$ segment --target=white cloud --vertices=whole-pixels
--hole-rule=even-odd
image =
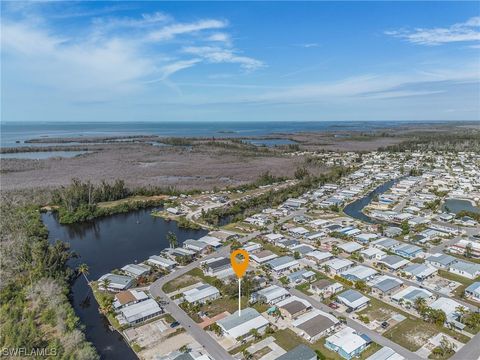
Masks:
[[[56,90],[63,95],[72,94],[81,100],[113,98],[116,94],[142,90],[148,82],[162,82],[170,88],[175,88],[171,82],[166,83],[172,75],[201,63],[217,64],[224,62],[236,64],[243,70],[254,70],[264,64],[260,61],[246,56],[240,56],[231,47],[229,34],[225,32],[210,32],[217,29],[224,28],[229,24],[224,20],[206,19],[188,23],[177,22],[169,15],[162,12],[156,12],[135,18],[127,17],[97,17],[81,26],[80,30],[67,33],[48,18],[39,13],[32,14],[32,7],[28,7],[28,12],[23,19],[17,13],[22,10],[16,9],[15,16],[2,15],[1,35],[2,58],[5,68],[10,72],[29,79],[33,85]],[[187,55],[180,43],[172,40],[182,34],[189,43],[214,44],[209,53]]]
[[[239,64],[244,70],[248,71],[252,71],[265,66],[263,62],[249,57],[238,55],[235,50],[229,49],[213,46],[189,46],[183,48],[183,51],[188,54],[196,55],[201,57],[210,63],[235,63]]]
[[[218,32],[211,35],[206,38],[207,41],[215,42],[219,42],[224,43],[229,46],[231,45],[231,38],[229,34],[222,32]]]
[[[166,26],[159,30],[151,32],[148,36],[148,39],[154,41],[162,41],[174,39],[173,38],[178,35],[182,35],[194,33],[204,30],[207,30],[224,28],[229,24],[225,21],[221,20],[210,19],[189,23],[177,23]]]
[[[407,41],[415,44],[431,46],[457,42],[463,42],[480,41],[480,17],[473,17],[462,23],[458,23],[446,28],[417,28],[412,30],[400,29],[401,30],[386,31],[385,34],[407,40]]]

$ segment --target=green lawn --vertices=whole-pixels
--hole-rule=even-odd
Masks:
[[[368,317],[370,321],[377,320],[382,322],[388,320],[394,313],[401,314],[406,317],[411,317],[410,315],[399,309],[383,302],[375,298],[370,298],[370,305],[366,308],[358,312],[359,315],[364,315]]]
[[[477,278],[473,280],[469,279],[465,277],[450,273],[450,272],[443,270],[438,270],[438,274],[442,277],[452,281],[455,281],[467,286],[468,286],[474,282],[480,280],[480,278]]]
[[[393,327],[384,333],[383,336],[412,351],[416,351],[427,342],[429,338],[441,332],[447,334],[464,343],[468,342],[470,339],[466,336],[441,326],[425,322],[419,319],[407,318],[407,319]]]
[[[294,288],[302,292],[307,295],[313,295],[312,292],[309,291],[310,287],[310,283],[305,283],[298,285]]]
[[[326,339],[323,338],[312,344],[300,337],[291,330],[289,329],[282,329],[284,330],[279,330],[274,333],[273,336],[276,340],[276,343],[285,350],[288,351],[294,348],[300,344],[304,344],[314,350],[318,350],[325,356],[326,360],[345,360],[338,354],[328,349],[324,345]],[[382,347],[375,343],[373,343],[361,354],[359,359],[365,359],[377,351]]]
[[[286,249],[274,245],[261,239],[256,239],[252,241],[261,244],[265,250],[269,250],[279,256],[283,256],[289,253],[288,252]]]

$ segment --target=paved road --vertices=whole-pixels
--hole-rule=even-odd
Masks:
[[[166,311],[172,315],[186,330],[194,339],[202,345],[213,358],[217,360],[234,359],[223,347],[206,332],[195,323],[185,311],[172,301],[168,297],[162,288],[166,283],[200,266],[203,261],[214,257],[229,256],[230,252],[230,246],[228,245],[216,250],[216,251],[189,264],[182,268],[178,268],[173,272],[159,279],[152,283],[149,290],[153,297],[159,297],[169,302],[165,307]],[[244,243],[251,240],[261,234],[259,231],[249,234],[239,239],[240,243]],[[306,210],[300,210],[278,220],[278,223],[282,223],[298,215],[304,214]],[[267,227],[271,232],[273,228],[273,223]]]
[[[480,333],[479,333],[474,337],[465,345],[454,354],[450,359],[451,360],[480,360]]]
[[[383,346],[387,346],[391,348],[404,357],[409,360],[421,360],[422,358],[410,351],[388,339],[382,336],[374,331],[369,329],[361,324],[347,317],[347,325],[355,330],[359,333],[363,333],[370,337],[373,341]],[[323,311],[329,313],[333,313],[336,317],[344,315],[333,310],[326,305],[318,301],[298,290],[293,288],[289,290],[293,295],[306,300],[310,302],[313,306]]]
[[[427,181],[423,180],[418,184],[415,187],[409,191],[409,193],[403,200],[393,207],[393,211],[395,211],[399,212],[404,208],[406,204],[416,193],[416,192],[420,190],[425,186],[426,182]]]

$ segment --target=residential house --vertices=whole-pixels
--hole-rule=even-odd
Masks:
[[[338,295],[337,294],[337,299],[346,306],[352,311],[358,310],[368,305],[370,299],[359,292],[355,290],[349,289]]]
[[[262,264],[267,262],[278,257],[278,255],[269,250],[264,250],[251,254],[250,253],[250,258],[254,261],[259,264]]]
[[[465,295],[469,298],[478,302],[480,302],[480,282],[478,281],[471,284],[466,288],[465,289]]]
[[[235,340],[238,338],[248,338],[252,329],[257,330],[260,334],[264,333],[269,321],[266,319],[253,308],[245,308],[240,313],[237,311],[230,315],[217,321],[217,323],[221,329],[223,334],[231,339]]]
[[[320,295],[324,298],[326,298],[343,290],[344,286],[341,284],[336,282],[334,283],[327,279],[321,279],[314,282],[310,285],[310,290],[314,293],[318,295]]]
[[[357,242],[351,241],[353,242],[349,242],[339,245],[338,248],[339,248],[345,252],[350,254],[356,251],[363,249],[363,246],[357,243]]]
[[[351,281],[367,281],[374,277],[377,273],[377,271],[369,267],[361,265],[357,265],[357,266],[352,267],[341,273],[340,275],[344,278]]]
[[[460,330],[464,329],[465,325],[459,322],[460,315],[459,308],[463,308],[468,309],[456,301],[449,298],[444,297],[440,297],[429,306],[433,309],[438,310],[442,310],[446,315],[446,324],[452,327]]]
[[[324,263],[323,266],[327,267],[331,273],[336,274],[334,275],[339,274],[345,271],[355,264],[351,261],[347,259],[339,258],[334,258]]]
[[[292,322],[292,326],[293,326],[300,330],[300,335],[310,342],[313,343],[335,330],[335,327],[340,321],[333,316],[320,310],[316,309],[314,310],[302,315]]]
[[[135,279],[129,276],[120,275],[108,273],[104,275],[98,280],[99,284],[99,288],[104,289],[105,287],[110,291],[120,291],[125,290],[131,287],[135,284]],[[107,281],[107,285],[105,285],[105,281]]]
[[[202,267],[205,275],[212,276],[222,279],[226,278],[234,274],[233,270],[231,266],[231,262],[229,258],[223,257],[213,258],[208,260],[203,263]]]
[[[127,290],[116,293],[114,297],[113,307],[117,310],[130,305],[149,299],[145,292],[133,289],[131,290]]]
[[[376,262],[384,265],[389,269],[393,271],[395,271],[410,263],[409,260],[407,260],[397,255],[389,255],[385,257]]]
[[[122,271],[129,276],[136,278],[147,275],[151,270],[151,267],[147,265],[143,264],[128,264],[121,268]]]
[[[285,273],[286,272],[294,270],[298,268],[300,263],[291,256],[282,256],[269,261],[266,264],[269,268],[273,270],[277,275],[281,275]]]
[[[406,244],[402,244],[394,249],[394,252],[399,255],[410,259],[418,257],[423,251],[423,249],[422,248],[415,245]]]
[[[413,306],[417,298],[422,298],[428,300],[434,295],[430,291],[413,286],[408,286],[408,287],[398,292],[391,297],[394,302],[405,304],[409,306]]]
[[[290,294],[285,288],[275,285],[271,285],[252,294],[250,300],[253,302],[260,302],[267,303],[272,305],[290,296]]]
[[[367,358],[365,359],[368,360],[404,360],[405,358],[396,352],[392,349],[388,347],[382,347],[382,348]]]
[[[183,242],[183,247],[186,249],[194,251],[196,253],[205,253],[209,251],[212,247],[208,243],[198,240],[188,239]]]
[[[132,325],[137,324],[158,316],[162,314],[163,311],[156,301],[152,299],[148,299],[137,303],[120,309],[120,314],[116,317],[121,325],[127,324]]]
[[[307,346],[303,344],[300,344],[291,350],[276,358],[276,360],[317,360],[317,354],[311,349]]]
[[[372,288],[372,292],[382,296],[388,296],[396,292],[402,287],[403,283],[402,281],[396,278],[385,275],[383,275],[375,279],[375,283],[371,286]]]
[[[211,301],[216,299],[220,297],[220,293],[218,289],[212,285],[206,284],[202,284],[194,288],[183,292],[183,296],[185,300],[189,303],[198,303],[203,304],[207,302],[207,301]]]
[[[155,255],[154,256],[150,256],[147,262],[152,265],[168,270],[171,270],[176,267],[177,263],[176,261],[163,257]]]
[[[324,251],[314,250],[305,254],[305,258],[312,261],[317,262],[315,263],[320,264],[332,258],[333,258],[333,256],[330,252]]]
[[[287,275],[287,280],[288,278],[289,283],[297,285],[306,282],[314,280],[316,277],[316,273],[312,271],[304,269],[302,269]]]
[[[362,352],[368,346],[371,341],[367,337],[358,335],[355,330],[349,327],[344,327],[343,329],[328,337],[325,341],[325,347],[328,349],[338,353],[342,357],[347,360],[349,360],[355,357],[358,357]]]
[[[291,296],[281,301],[276,304],[282,315],[288,319],[293,320],[297,318],[303,314],[311,310],[312,308],[311,304],[307,301],[302,299],[295,296]]]
[[[360,255],[365,259],[370,260],[379,260],[387,255],[386,253],[378,248],[372,247],[370,247],[366,249],[360,251]]]
[[[458,259],[450,255],[438,253],[430,256],[426,257],[425,261],[431,265],[437,268],[443,269],[447,269],[456,262],[458,261]]]
[[[458,275],[471,279],[475,279],[476,277],[480,276],[480,264],[468,262],[466,261],[457,261],[456,263],[452,264],[449,268],[449,272]]]
[[[384,237],[379,239],[372,242],[371,245],[382,250],[391,251],[396,247],[400,246],[401,244],[400,242],[394,239]]]
[[[450,252],[458,254],[465,255],[467,251],[469,252],[470,256],[475,257],[480,257],[480,242],[472,240],[462,239],[456,243],[450,246],[449,249]]]
[[[438,269],[428,264],[414,264],[416,263],[409,265],[402,269],[402,273],[405,273],[406,275],[411,277],[421,282],[427,278],[432,277],[438,272]]]

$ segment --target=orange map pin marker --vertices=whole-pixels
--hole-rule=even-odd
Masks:
[[[235,273],[239,279],[243,277],[244,276],[248,266],[249,262],[249,255],[247,251],[243,249],[237,249],[232,252],[230,257],[231,263],[231,265]],[[239,261],[240,260],[236,257],[240,255],[244,258],[243,259]]]
[[[237,249],[232,252],[230,256],[231,261],[231,265],[238,279],[238,313],[241,317],[241,278],[245,275],[249,262],[249,255],[247,251],[243,249]],[[240,260],[236,257],[240,255],[244,258]]]

